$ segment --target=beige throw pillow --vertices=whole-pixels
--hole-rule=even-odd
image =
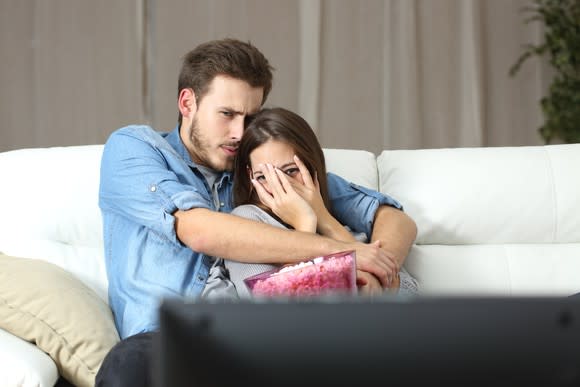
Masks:
[[[44,261],[24,258],[16,258],[0,254],[0,327],[16,336],[35,344],[52,358],[56,364],[61,375],[76,386],[94,386],[95,376],[105,356],[113,345],[119,341],[111,310],[92,290],[71,274],[58,266]]]

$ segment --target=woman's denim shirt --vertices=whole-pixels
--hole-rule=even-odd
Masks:
[[[120,336],[124,338],[139,333],[158,329],[158,306],[164,297],[198,297],[203,290],[213,258],[204,254],[193,251],[178,240],[174,225],[175,219],[173,215],[175,211],[202,208],[229,213],[232,209],[232,191],[233,177],[230,172],[225,172],[216,180],[219,202],[215,205],[210,188],[181,141],[178,126],[172,132],[157,132],[150,127],[133,125],[119,129],[112,134],[105,145],[101,163],[99,201],[103,222],[105,256],[109,287],[109,300]],[[336,175],[328,173],[328,184],[334,216],[342,223],[354,230],[370,235],[375,212],[380,204],[390,205],[401,209],[401,205],[390,197],[348,182]],[[216,229],[216,234],[229,231]]]

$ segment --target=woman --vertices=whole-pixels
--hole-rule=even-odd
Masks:
[[[256,114],[245,130],[238,150],[234,167],[234,208],[233,214],[273,225],[279,227],[291,228],[304,232],[316,232],[338,240],[349,241],[357,240],[365,242],[369,239],[364,233],[352,233],[331,215],[328,194],[328,185],[324,154],[316,136],[306,121],[293,112],[281,108],[263,109]],[[243,281],[247,277],[278,267],[268,264],[244,263],[225,259],[225,265],[240,297],[245,299],[250,295]],[[357,269],[357,283],[362,294],[375,293],[384,290],[374,275]],[[390,289],[394,290],[401,289],[413,293],[417,292],[417,281],[401,268],[400,275],[391,282]]]

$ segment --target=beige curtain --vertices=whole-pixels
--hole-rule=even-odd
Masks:
[[[0,0],[0,151],[18,148],[102,143],[115,127],[144,119],[142,100],[141,19],[142,13],[136,1],[20,0]]]
[[[274,88],[266,105],[286,107],[303,115],[315,129],[324,147],[365,149],[377,153],[384,149],[528,145],[542,144],[536,129],[543,123],[538,102],[549,86],[550,72],[544,60],[531,59],[513,79],[507,73],[526,43],[539,42],[543,33],[539,24],[524,25],[522,9],[528,0],[139,0],[129,1],[7,0],[0,2],[0,85],[0,151],[24,147],[102,143],[113,129],[132,123],[148,123],[160,130],[171,130],[176,122],[176,81],[182,55],[202,41],[229,36],[251,41],[262,50],[276,68]]]
[[[541,39],[539,25],[524,26],[521,10],[525,1],[487,0],[405,0],[353,2],[345,1],[323,1],[321,16],[321,67],[318,115],[312,115],[311,120],[318,126],[321,139],[328,146],[341,148],[345,144],[378,152],[382,149],[403,149],[464,146],[527,145],[541,143],[536,129],[542,122],[539,102],[548,82],[546,66],[538,60],[530,61],[515,78],[509,78],[508,71],[520,52],[522,44]]]

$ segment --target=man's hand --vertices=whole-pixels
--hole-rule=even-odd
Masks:
[[[380,282],[383,288],[389,288],[399,271],[399,267],[393,256],[381,248],[381,241],[377,241],[369,244],[362,243],[360,242],[352,243],[353,247],[356,251],[356,260],[357,270],[359,270],[373,274]]]

